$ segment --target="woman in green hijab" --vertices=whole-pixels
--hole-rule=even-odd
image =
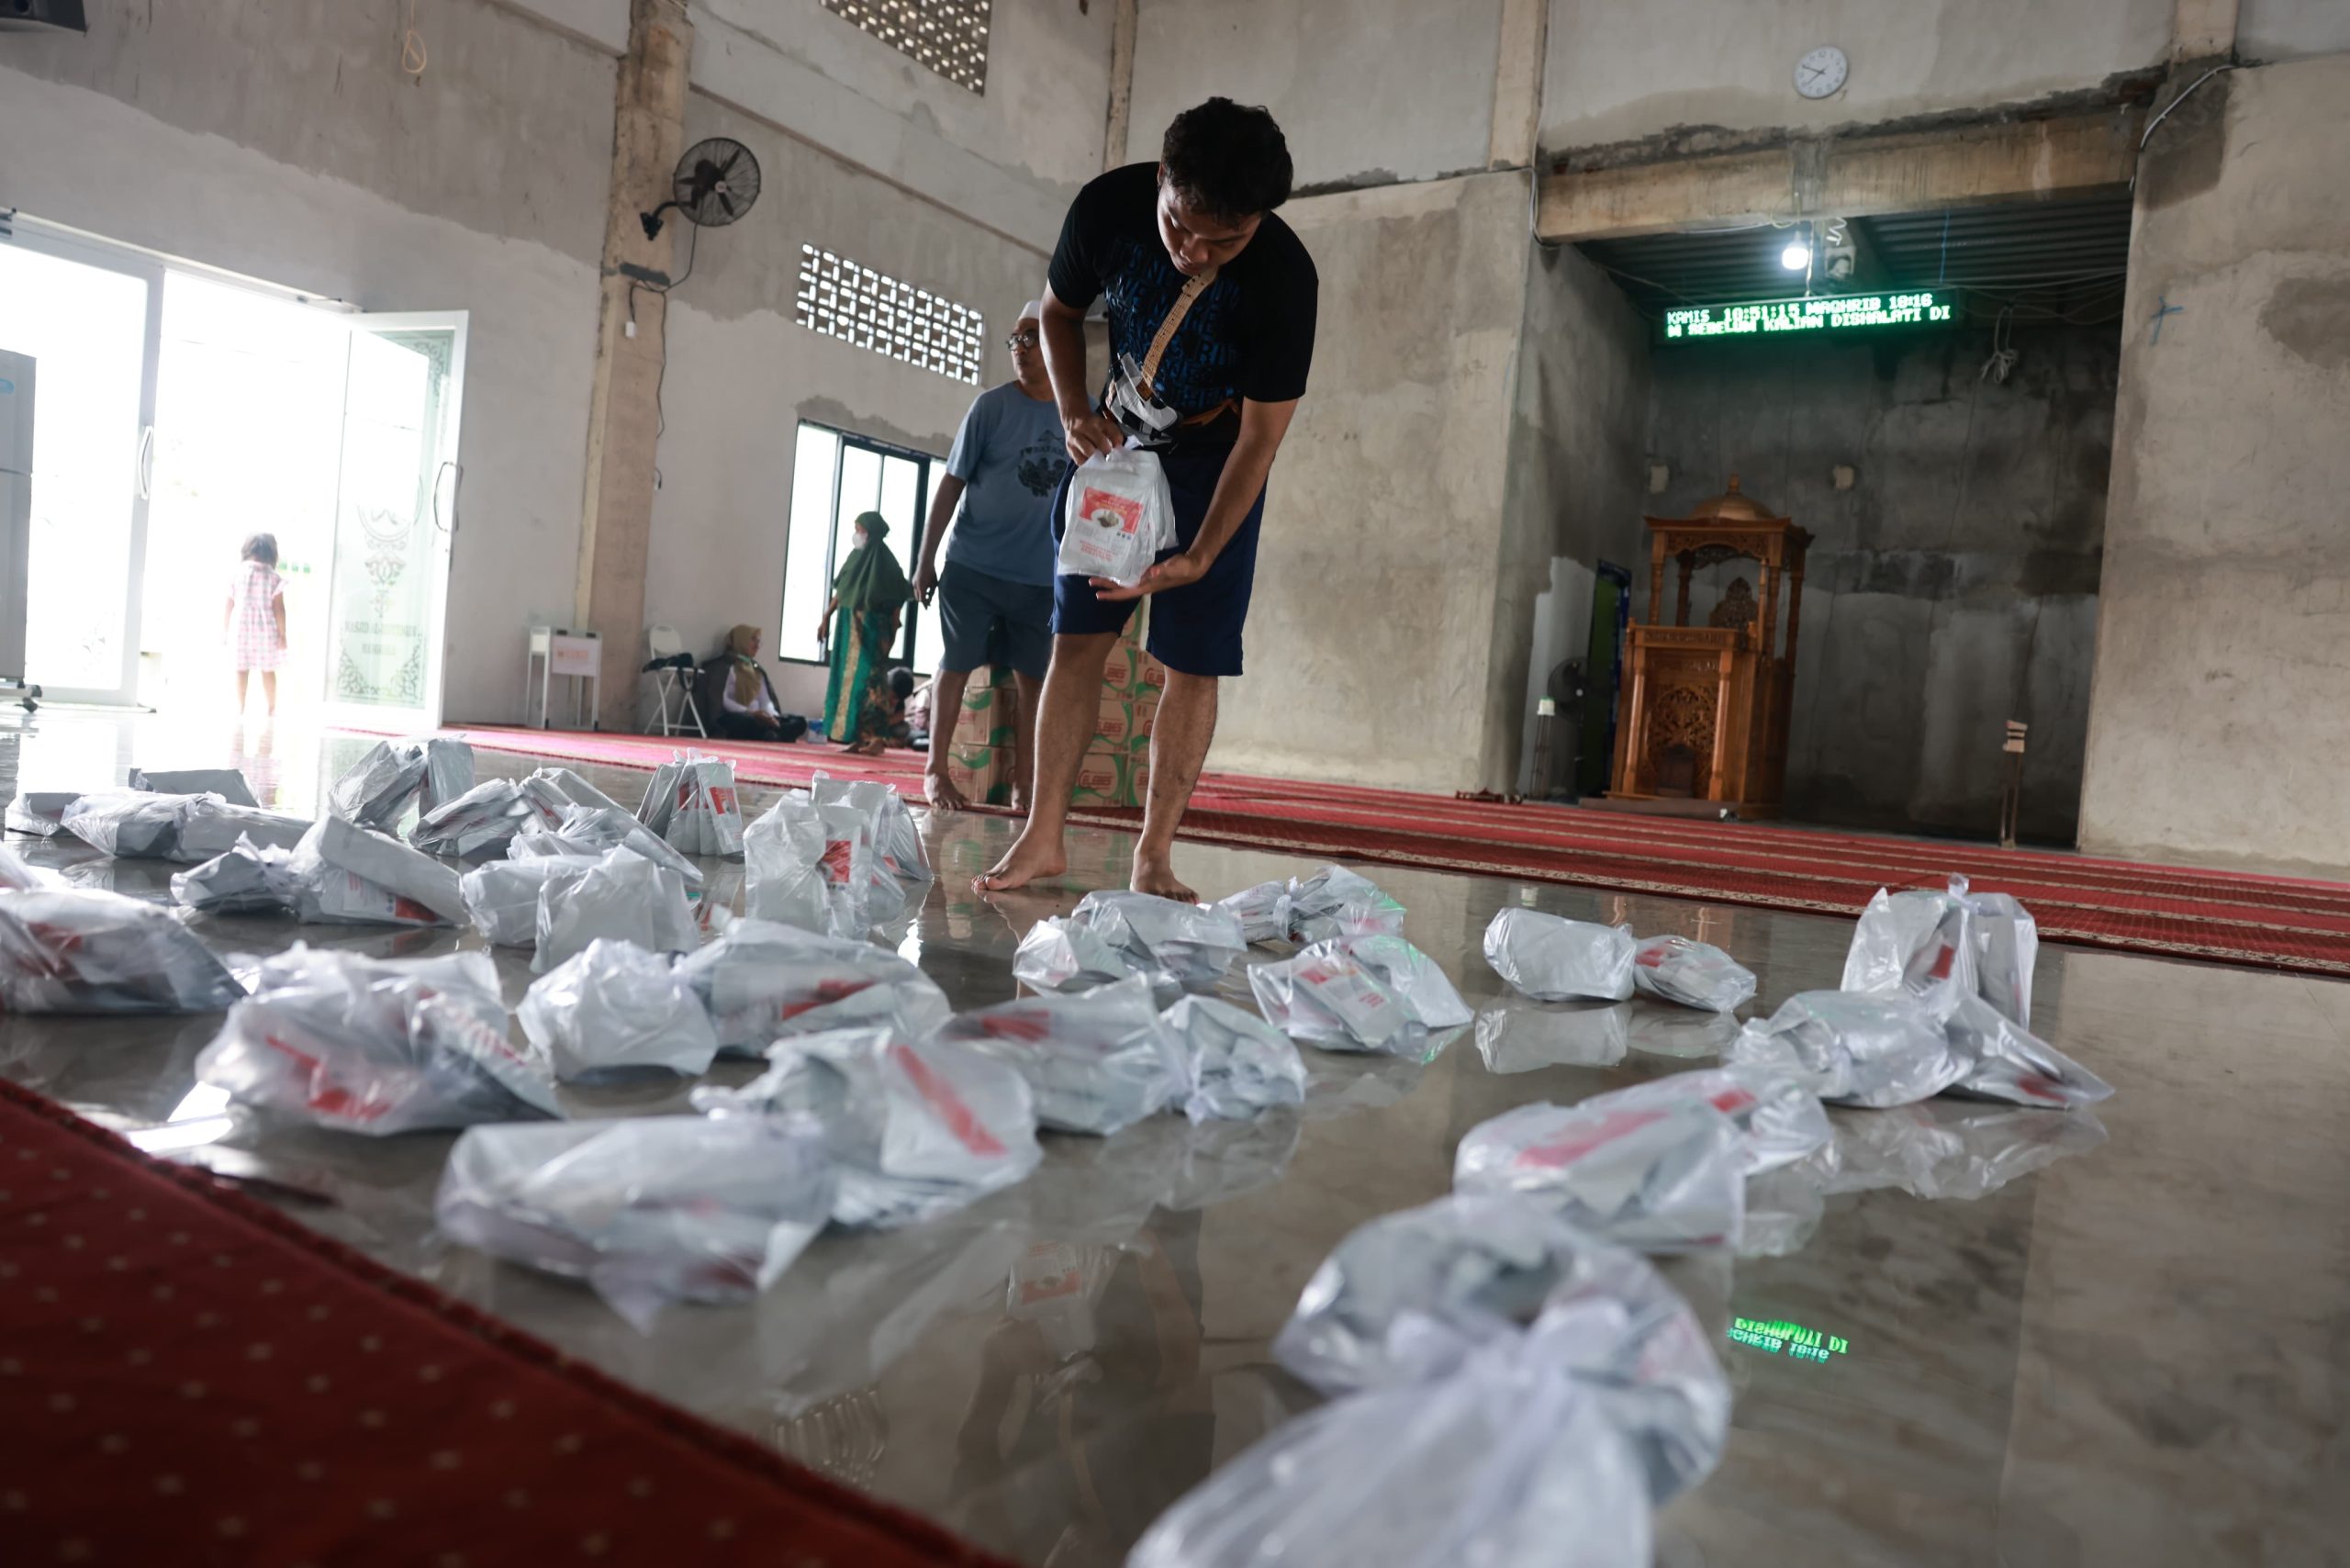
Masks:
[[[899,564],[884,543],[890,526],[878,512],[867,511],[855,520],[856,546],[835,577],[832,599],[826,610],[831,661],[825,711],[827,738],[840,744],[855,744],[869,686],[888,669],[912,589]]]

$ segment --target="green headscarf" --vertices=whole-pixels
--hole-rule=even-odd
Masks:
[[[890,526],[879,513],[868,510],[856,519],[856,525],[867,532],[868,543],[853,550],[834,577],[834,589],[840,605],[855,613],[887,612],[900,609],[912,598],[912,588],[896,559],[884,543]]]

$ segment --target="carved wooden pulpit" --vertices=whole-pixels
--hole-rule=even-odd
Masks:
[[[1734,475],[1726,494],[1699,505],[1687,519],[1645,518],[1651,535],[1651,592],[1649,617],[1628,627],[1628,696],[1614,763],[1611,801],[1715,803],[1742,816],[1775,816],[1782,800],[1807,532],[1740,492]],[[1752,561],[1760,588],[1742,575],[1733,580],[1704,626],[1689,626],[1692,574],[1699,568],[1735,559]],[[1673,624],[1662,622],[1662,598],[1668,561],[1678,565],[1677,611]]]

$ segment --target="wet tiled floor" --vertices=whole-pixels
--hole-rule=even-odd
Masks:
[[[2117,1088],[2095,1119],[1948,1100],[1908,1113],[1845,1112],[1923,1170],[1969,1172],[1975,1196],[1930,1202],[1891,1189],[1830,1197],[1811,1238],[1791,1255],[1676,1262],[1667,1271],[1717,1334],[1739,1398],[1721,1470],[1661,1516],[1659,1562],[1673,1565],[2325,1563],[2350,1552],[2350,990],[2332,982],[2049,946],[2042,951],[2034,1027]],[[234,1120],[191,1073],[218,1021],[0,1018],[0,1071],[147,1143],[274,1183],[293,1214],[631,1381],[1028,1562],[1113,1563],[1165,1505],[1314,1397],[1272,1363],[1267,1345],[1323,1255],[1360,1221],[1444,1193],[1460,1136],[1516,1103],[1571,1100],[1684,1067],[1718,1042],[1696,1016],[1639,1002],[1576,1013],[1521,1008],[1424,1066],[1315,1053],[1305,1114],[1195,1129],[1169,1115],[1104,1140],[1051,1135],[1036,1176],[939,1225],[881,1236],[826,1236],[755,1307],[673,1310],[640,1335],[583,1289],[439,1242],[430,1208],[450,1136],[371,1139]],[[1364,868],[1410,909],[1407,932],[1481,1008],[1500,1002],[1478,940],[1505,903],[1697,936],[1727,948],[1761,976],[1757,1010],[1838,980],[1849,922],[1445,874]],[[178,732],[164,723],[50,710],[25,734],[0,734],[0,786],[75,790],[119,781],[125,766],[245,766],[267,802],[305,812],[364,739]],[[1010,952],[1028,924],[1125,875],[1125,834],[1078,833],[1070,890],[981,902],[968,883],[1010,840],[1005,820],[964,816],[926,829],[941,877],[901,945],[963,1007],[1011,997]],[[12,846],[80,884],[165,899],[171,868],[12,835]],[[1178,865],[1208,897],[1312,868],[1281,855],[1185,845]],[[473,935],[305,928],[303,939],[382,956],[480,945]],[[1730,1338],[1733,1318],[1798,1322],[1841,1347],[1817,1361]],[[565,1091],[583,1116],[683,1108],[683,1086]],[[296,939],[287,923],[223,918],[195,926],[219,951],[263,951]],[[527,952],[497,950],[510,1005],[530,981]],[[589,767],[598,787],[632,802],[642,776]],[[739,899],[741,867],[711,862],[711,899]],[[483,755],[484,775],[528,772],[529,759]]]

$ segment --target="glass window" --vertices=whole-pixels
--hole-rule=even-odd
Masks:
[[[878,510],[890,526],[884,543],[909,578],[919,557],[921,533],[928,506],[931,457],[803,421],[799,425],[778,656],[808,662],[822,662],[826,652],[817,638],[834,577],[854,546],[854,527],[858,515]],[[934,672],[943,651],[935,617],[917,603],[908,606],[895,655],[923,676]]]

